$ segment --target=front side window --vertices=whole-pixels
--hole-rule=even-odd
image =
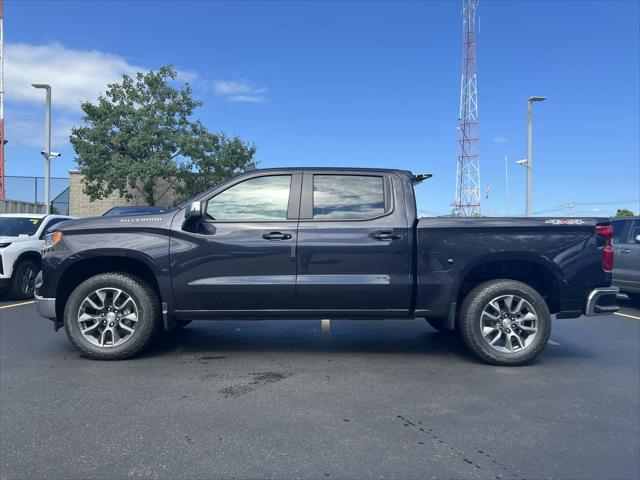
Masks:
[[[385,213],[385,202],[383,176],[335,175],[313,175],[313,218],[333,220],[364,219],[381,215]]]
[[[69,220],[65,218],[56,218],[49,220],[48,224],[43,227],[41,234],[41,238],[44,238],[45,233],[52,227],[57,224],[67,220]]]
[[[629,230],[629,234],[627,238],[627,243],[636,243],[636,238],[640,233],[640,220],[636,220],[633,224]]]
[[[217,221],[281,221],[287,219],[287,215],[291,182],[291,175],[257,177],[247,180],[233,186],[215,196],[208,201],[206,211],[208,216]]]

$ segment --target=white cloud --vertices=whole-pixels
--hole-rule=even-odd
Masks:
[[[227,81],[218,80],[213,85],[215,94],[221,96],[230,101],[239,102],[261,103],[266,101],[266,97],[267,89],[264,87],[256,87],[247,82]]]
[[[108,84],[120,81],[123,74],[132,74],[145,69],[130,64],[121,56],[94,50],[77,50],[66,48],[58,43],[35,45],[23,43],[10,43],[6,45],[5,64],[5,89],[7,102],[23,102],[42,105],[44,98],[43,92],[32,87],[31,83],[49,83],[52,87],[52,100],[54,107],[75,110],[80,110],[80,101],[96,99],[99,93],[103,92]]]
[[[191,83],[196,81],[199,80],[199,76],[197,72],[184,70],[176,69],[177,73],[177,78],[175,79],[182,83]]]
[[[493,141],[494,143],[503,144],[509,143],[508,142],[507,138],[504,135],[494,136]]]
[[[23,147],[44,148],[44,116],[43,111],[17,110],[9,109],[5,112],[6,130],[6,136],[10,147]],[[67,116],[56,115],[54,111],[52,125],[52,147],[59,148],[68,144],[71,128],[78,123]]]

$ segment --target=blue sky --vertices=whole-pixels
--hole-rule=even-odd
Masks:
[[[64,156],[54,161],[53,175],[64,176],[73,165],[73,152],[66,139],[70,127],[79,122],[79,98],[94,98],[107,82],[138,69],[155,69],[168,62],[176,66],[205,104],[196,115],[213,131],[221,130],[255,143],[261,166],[326,165],[392,167],[436,174],[418,189],[419,209],[428,214],[448,214],[455,189],[456,139],[461,60],[461,1],[395,2],[75,2],[5,0],[5,119],[7,126],[6,170],[8,175],[42,175],[42,163],[43,95],[27,85],[32,82],[52,83],[54,90],[54,146]],[[514,164],[526,154],[526,99],[532,95],[545,95],[550,99],[534,108],[534,211],[552,210],[551,216],[567,214],[566,203],[574,203],[578,215],[607,215],[622,207],[640,211],[640,73],[640,3],[635,1],[479,1],[478,69],[482,186],[492,185],[491,214],[505,214],[504,155],[509,155],[510,214],[521,214],[524,209],[524,169]]]

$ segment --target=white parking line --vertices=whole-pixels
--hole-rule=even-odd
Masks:
[[[559,346],[561,346],[561,344],[553,340],[549,339],[548,342],[548,344]]]
[[[35,303],[35,300],[31,300],[33,301],[28,301],[19,303],[1,306],[0,305],[0,309],[4,309],[21,306]]]
[[[634,319],[639,320],[640,320],[640,316],[636,316],[623,313],[619,312],[614,312],[614,315],[617,315]]]

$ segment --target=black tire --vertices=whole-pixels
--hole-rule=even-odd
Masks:
[[[13,272],[11,283],[8,294],[10,298],[17,299],[26,299],[33,298],[35,286],[35,279],[40,270],[39,266],[33,260],[21,260],[16,266]]]
[[[176,328],[178,329],[182,329],[184,328],[192,322],[192,320],[176,320]]]
[[[433,318],[424,318],[430,326],[440,332],[445,334],[452,335],[457,333],[455,329],[453,330],[446,327],[447,319]]]
[[[466,297],[463,302],[459,317],[459,328],[462,339],[469,349],[479,357],[487,362],[495,365],[508,366],[522,365],[533,361],[545,348],[551,332],[551,316],[547,304],[537,291],[528,285],[518,281],[507,279],[497,279],[483,283],[472,290]],[[517,351],[509,352],[502,352],[492,347],[482,334],[481,317],[484,308],[494,299],[504,295],[515,295],[527,301],[535,312],[537,331],[530,344]]]
[[[83,282],[74,289],[67,301],[64,312],[64,325],[67,336],[71,343],[86,357],[99,360],[117,360],[129,358],[144,349],[155,337],[161,326],[161,315],[160,302],[154,290],[143,281],[135,276],[124,273],[113,272],[101,274],[91,277]],[[85,338],[81,332],[78,320],[78,313],[82,303],[87,296],[100,288],[114,288],[122,290],[132,298],[138,309],[138,319],[134,330],[129,339],[120,345],[103,347],[95,345]]]

